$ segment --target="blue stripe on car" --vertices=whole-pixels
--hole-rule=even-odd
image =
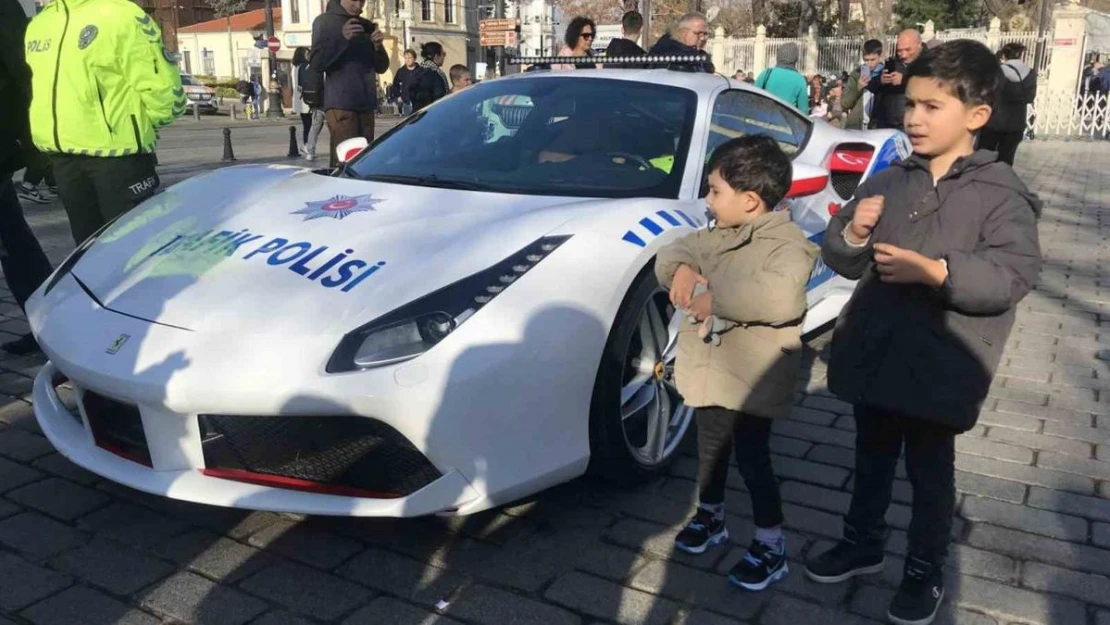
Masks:
[[[646,229],[655,235],[659,235],[663,232],[663,228],[661,227],[649,218],[645,217],[638,222]]]
[[[675,218],[665,211],[659,210],[661,211],[657,211],[657,215],[658,215],[668,223],[672,226],[680,226],[680,222]]]
[[[681,210],[675,209],[674,213],[675,212],[691,227],[697,227],[698,223],[694,221],[694,220]]]
[[[825,283],[836,275],[834,271],[825,264],[823,260],[819,257],[808,281],[806,287],[807,292]],[[808,237],[808,240],[819,246],[823,243],[825,232],[820,231]]]
[[[629,242],[640,247],[646,247],[646,243],[641,238],[631,231],[627,231],[622,239],[623,240]]]

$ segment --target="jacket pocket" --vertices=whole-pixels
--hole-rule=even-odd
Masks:
[[[141,135],[139,125],[136,116],[131,113],[130,118],[134,135],[137,153],[142,153],[142,146]]]
[[[100,87],[99,82],[96,85],[97,92],[101,115],[105,125],[107,128],[110,135],[115,134],[109,121],[104,101],[103,93]]]

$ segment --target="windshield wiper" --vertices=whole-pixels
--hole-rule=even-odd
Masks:
[[[491,185],[474,181],[441,178],[434,174],[419,176],[414,176],[383,174],[371,174],[363,177],[364,180],[404,184],[461,190],[488,191],[497,188]]]

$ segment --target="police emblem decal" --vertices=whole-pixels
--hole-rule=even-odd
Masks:
[[[126,343],[131,336],[127,334],[121,334],[111,344],[106,351],[107,354],[112,355],[116,355]]]
[[[94,25],[90,24],[83,28],[79,35],[78,45],[79,49],[84,50],[94,41],[98,34],[98,28]]]
[[[305,202],[305,207],[292,213],[306,216],[303,221],[327,217],[335,219],[342,219],[353,213],[361,212],[374,211],[373,206],[383,200],[373,198],[370,194],[356,196],[336,195],[326,200]]]

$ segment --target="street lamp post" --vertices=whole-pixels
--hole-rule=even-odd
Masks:
[[[280,89],[280,83],[277,79],[277,60],[276,53],[267,49],[269,57],[270,77],[270,84],[268,89],[269,95],[269,105],[267,113],[267,118],[284,118],[282,107]],[[273,0],[265,0],[265,24],[267,40],[275,35],[273,11]],[[275,83],[277,83],[277,89],[272,88]]]

